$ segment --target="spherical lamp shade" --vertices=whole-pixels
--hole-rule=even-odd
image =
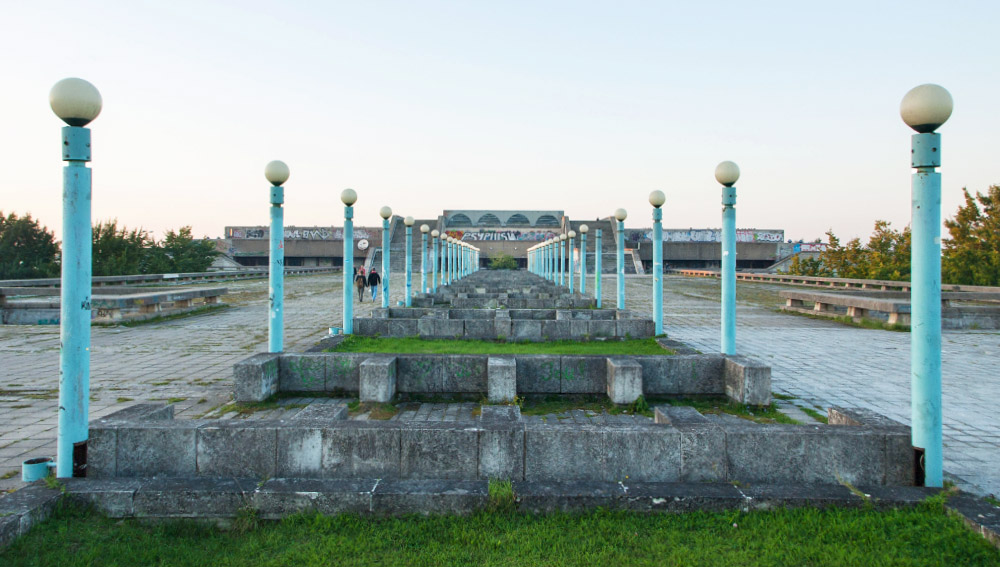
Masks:
[[[415,221],[413,217],[411,216],[406,216],[404,220],[404,225],[410,227],[414,225]]]
[[[581,224],[583,225],[580,225],[579,230],[581,234],[585,234],[589,232],[589,226],[585,224]]]
[[[559,237],[560,242],[561,241],[565,241],[567,239],[567,235],[565,234],[561,234]]]
[[[50,107],[57,116],[70,126],[80,127],[85,126],[95,119],[100,113],[102,109],[102,97],[94,85],[85,80],[77,78],[66,78],[56,83],[52,88],[49,95]]]
[[[391,208],[387,206],[382,206],[379,211],[379,215],[384,219],[389,219],[392,215],[392,210]]]
[[[265,176],[267,180],[275,186],[280,186],[289,179],[290,171],[287,165],[283,161],[275,160],[268,163],[265,168]]]
[[[648,200],[651,205],[655,208],[660,208],[665,202],[665,195],[662,191],[656,190],[649,194]]]
[[[715,179],[721,184],[728,187],[733,185],[739,179],[740,173],[739,167],[733,161],[723,161],[716,166],[715,173]]]
[[[627,217],[627,211],[623,208],[618,208],[614,213],[614,218],[619,221],[624,221]]]
[[[340,197],[342,202],[347,206],[351,206],[356,203],[358,197],[356,191],[352,189],[348,188],[343,190]]]
[[[420,226],[420,232],[425,234],[429,232],[430,229],[428,225],[424,224]]]
[[[439,235],[440,234],[438,230],[436,229],[435,229],[431,231],[431,233],[432,237],[437,238]]]
[[[953,110],[953,100],[948,90],[936,84],[924,84],[911,89],[902,100],[900,108],[900,115],[906,124],[919,133],[930,133],[934,131],[948,120]]]
[[[576,232],[572,230],[571,229],[568,233],[568,237],[571,238],[571,239],[576,237]]]

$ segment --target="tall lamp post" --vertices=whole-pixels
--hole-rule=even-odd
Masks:
[[[573,241],[576,236],[576,231],[571,230],[567,233],[568,241],[567,253],[568,257],[568,285],[570,293],[573,293],[574,289],[574,284],[573,280],[574,276],[574,263],[573,261],[574,245]]]
[[[736,332],[735,315],[735,277],[736,257],[735,216],[736,190],[733,186],[740,176],[739,167],[732,161],[722,161],[715,170],[716,180],[723,185],[722,196],[723,209],[722,214],[721,272],[721,334],[722,354],[735,355]]]
[[[412,307],[412,227],[416,220],[411,215],[404,218],[405,232],[406,247],[405,256],[405,265],[406,273],[405,284],[406,288],[405,307]]]
[[[381,277],[382,297],[382,308],[389,308],[390,276],[390,236],[389,231],[392,212],[391,208],[387,206],[382,206],[378,214],[382,217],[382,268],[383,272]]]
[[[653,208],[653,311],[656,335],[663,335],[663,284],[662,277],[663,273],[662,240],[662,206],[665,202],[665,194],[661,191],[657,190],[650,193],[649,201]]]
[[[431,282],[432,292],[436,294],[438,285],[439,263],[440,250],[439,233],[437,229],[431,230]]]
[[[284,189],[282,185],[289,177],[289,168],[284,162],[277,160],[268,163],[265,168],[265,177],[272,185],[270,193],[269,275],[269,301],[270,305],[269,320],[269,353],[283,352],[283,279],[284,274],[283,203]]]
[[[420,228],[421,236],[421,280],[420,293],[423,294],[428,293],[427,278],[427,272],[428,252],[427,248],[428,244],[428,233],[430,229],[427,224],[422,224]]]
[[[91,160],[91,142],[90,129],[85,127],[101,113],[102,98],[98,90],[89,82],[76,78],[68,78],[55,83],[49,94],[50,107],[57,116],[68,125],[62,128],[62,157],[66,164],[63,170],[63,238],[61,254],[60,363],[56,474],[61,479],[85,474],[86,446],[88,437],[91,319],[92,251],[91,204],[92,172],[85,164]]]
[[[935,169],[941,165],[941,136],[935,131],[949,119],[953,109],[953,99],[945,88],[933,84],[924,84],[911,89],[903,98],[900,110],[903,121],[918,133],[912,135],[911,166],[916,171],[912,174],[911,323],[911,382],[912,442],[915,449],[923,452],[924,486],[939,487],[943,486],[943,454],[941,388],[941,175]]]
[[[564,287],[565,263],[564,259],[567,237],[565,233],[560,235],[556,243],[559,250],[558,254],[559,268],[559,285]]]
[[[579,285],[581,294],[586,295],[586,270],[587,234],[589,230],[588,225],[583,224],[579,226],[581,243],[580,246],[580,280]]]
[[[624,221],[627,217],[626,209],[620,208],[615,211],[614,216],[617,221],[617,285],[617,309],[621,310],[625,308],[624,269],[624,241],[625,237],[624,226]]]
[[[602,229],[598,228],[595,233],[595,291],[596,307],[600,309],[602,306],[602,258],[603,254],[602,249]]]
[[[344,225],[343,258],[343,334],[348,335],[353,334],[353,303],[354,299],[352,278],[353,272],[354,241],[353,236],[353,205],[357,200],[357,193],[352,189],[348,188],[341,192],[341,200],[345,207],[344,211],[345,221]]]

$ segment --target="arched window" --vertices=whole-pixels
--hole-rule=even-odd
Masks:
[[[464,214],[460,213],[454,215],[448,219],[447,226],[472,226],[472,222],[470,218]]]
[[[481,216],[477,222],[477,226],[500,226],[500,221],[496,214],[488,213]]]
[[[542,227],[558,227],[559,223],[557,219],[552,215],[540,215],[537,220],[535,226]]]
[[[524,215],[519,213],[511,216],[507,221],[506,225],[509,226],[526,225],[530,225],[528,218]]]

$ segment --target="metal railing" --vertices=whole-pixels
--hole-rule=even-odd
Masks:
[[[172,284],[181,282],[216,281],[227,281],[249,279],[260,279],[268,277],[269,269],[265,268],[249,268],[241,270],[166,274],[150,274],[119,276],[97,276],[92,278],[92,287],[112,285]],[[0,287],[60,287],[61,278],[43,278],[45,279],[0,280]],[[343,269],[339,267],[293,267],[285,266],[285,275],[307,275],[327,273],[338,273]]]
[[[910,292],[910,281],[873,280],[804,276],[781,274],[766,274],[758,273],[736,272],[736,280],[752,281],[840,289],[856,289],[886,291],[901,291]],[[1000,292],[1000,287],[943,284],[941,290],[959,292]],[[671,269],[667,273],[698,277],[719,277],[719,272],[711,270]]]

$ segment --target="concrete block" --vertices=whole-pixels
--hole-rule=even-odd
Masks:
[[[476,479],[478,475],[478,432],[477,428],[447,422],[437,423],[426,422],[419,425],[414,424],[400,430],[400,473],[402,478],[415,479]]]
[[[252,356],[234,365],[234,394],[237,402],[257,402],[262,401],[276,394],[279,387],[279,367],[278,362],[280,355],[276,353],[266,353]]]
[[[406,319],[390,319],[388,325],[388,332],[386,336],[395,337],[413,337],[418,335],[418,327],[416,318],[410,318]]]
[[[606,392],[607,380],[607,367],[606,358],[602,356],[562,356],[560,364],[560,392],[566,394],[601,394]],[[574,321],[570,324],[582,323],[580,321]]]
[[[397,391],[409,393],[438,393],[443,391],[442,375],[438,370],[439,355],[428,355],[406,354],[397,356]]]
[[[443,392],[450,393],[486,393],[488,389],[487,378],[487,365],[488,355],[440,355],[437,365],[437,369],[440,375],[440,382]]]
[[[523,319],[516,319],[511,317],[511,331],[510,335],[513,341],[524,341],[537,342],[542,340],[542,321]]]
[[[828,425],[835,425],[860,426],[864,425],[877,426],[906,427],[901,423],[891,419],[867,408],[846,408],[837,406],[828,407]]]
[[[597,319],[589,321],[588,326],[590,338],[612,337],[616,336],[616,322],[612,320],[595,320]]]
[[[728,473],[731,480],[752,483],[789,483],[800,482],[804,476],[802,472],[809,465],[807,455],[807,444],[803,432],[810,428],[791,425],[762,425],[749,423],[745,425],[726,425],[726,448]]]
[[[616,325],[615,336],[623,338],[644,338],[654,336],[655,331],[655,327],[652,320],[638,319],[620,319],[615,321]]]
[[[47,488],[41,482],[33,485],[27,486],[0,498],[0,550],[16,538],[25,535],[32,527],[48,518],[63,495],[60,490]]]
[[[173,404],[169,405],[161,403],[140,403],[118,410],[95,421],[94,423],[127,422],[173,419]]]
[[[627,482],[677,482],[681,476],[682,455],[680,434],[675,428],[643,425],[630,427],[609,427],[605,429],[603,438],[606,466],[605,479]]]
[[[134,494],[142,486],[143,481],[139,479],[106,479],[96,480],[88,478],[89,479],[66,479],[62,481],[68,494],[75,500],[89,503],[104,514],[112,518],[128,518],[134,516]],[[88,470],[89,468],[89,453],[88,455]]]
[[[642,379],[642,367],[633,359],[625,357],[608,357],[607,362],[607,393],[612,402],[616,404],[629,404],[635,402],[643,392]]]
[[[199,423],[185,420],[177,421],[172,420],[119,428],[116,462],[117,466],[116,476],[123,477],[174,476],[194,476],[197,471],[196,448]]]
[[[813,484],[833,484],[843,481],[855,486],[882,485],[885,480],[885,439],[868,428],[849,428],[823,427],[813,429],[813,434],[803,434],[806,444],[806,464],[801,471],[801,482]]]
[[[478,449],[478,475],[480,479],[522,480],[524,476],[524,429],[518,421],[501,422],[490,419],[484,419],[479,430]]]
[[[737,403],[755,405],[771,405],[771,368],[765,364],[749,357],[738,355],[726,356],[724,372],[726,396]]]
[[[282,478],[313,478],[321,476],[323,471],[322,462],[322,429],[307,427],[283,427],[276,430],[277,437],[276,476]]]
[[[492,319],[466,319],[464,329],[464,338],[468,339],[487,340],[493,340],[497,339],[495,321]]]
[[[353,333],[360,336],[389,336],[389,319],[371,318],[359,318],[357,317],[353,319]]]
[[[336,421],[340,421],[348,419],[348,411],[347,404],[343,403],[312,403],[294,415],[290,421],[296,425],[303,424],[311,425],[315,424],[320,425],[328,425]]]
[[[721,426],[710,421],[695,409],[690,407],[659,406],[654,409],[655,424],[671,425],[680,436],[681,461],[680,480],[684,482],[722,482],[727,480],[726,438],[725,431]]]
[[[424,480],[392,480],[380,482],[375,489],[372,500],[372,513],[381,516],[395,516],[413,514],[421,514],[468,515],[486,506],[488,499],[488,485],[487,481],[467,480],[462,481]]]
[[[241,508],[245,508],[260,479],[172,478],[155,478],[144,482],[134,495],[134,512],[136,517],[175,518],[215,518],[236,516]]]
[[[421,338],[437,338],[448,339],[461,338],[464,334],[464,320],[457,320],[424,317],[418,320],[418,333]]]
[[[721,395],[725,393],[724,382],[724,368],[725,360],[723,355],[707,355],[645,356],[637,356],[633,358],[642,368],[643,387],[645,395]]]
[[[308,354],[288,353],[282,355],[279,360],[279,390],[283,392],[308,391],[324,391],[326,386],[327,364],[328,355],[322,354]]]
[[[397,422],[354,422],[348,421],[337,427],[325,428],[322,432],[322,468],[324,477],[357,478],[398,478],[400,473],[400,431]]]
[[[550,341],[568,340],[572,338],[570,330],[570,321],[566,320],[548,320],[542,322],[542,327],[541,331],[543,340]]]
[[[892,486],[912,486],[915,482],[914,457],[910,428],[905,426],[893,426],[891,427],[880,427],[876,429],[877,433],[884,436],[885,447],[884,452],[885,466],[884,484]]]
[[[511,319],[508,313],[502,313],[498,311],[494,320],[494,333],[496,339],[513,340],[512,334]]]
[[[375,402],[384,403],[392,400],[396,392],[396,356],[382,356],[366,359],[360,366],[360,402]]]
[[[276,469],[277,439],[277,428],[261,421],[240,423],[222,422],[218,425],[205,425],[197,430],[197,471],[200,476],[239,478],[269,478],[275,476]]]
[[[512,402],[517,394],[517,373],[516,362],[513,356],[489,356],[488,361],[488,399],[491,403]]]
[[[86,473],[88,478],[109,478],[117,476],[117,438],[118,428],[97,426],[92,423],[89,429],[89,436],[87,442],[87,462]]]
[[[301,513],[317,513],[325,515],[349,514],[366,514],[370,512],[373,491],[380,480],[375,479],[347,479],[277,478],[268,480],[252,494],[252,504],[262,519],[275,520]]]
[[[326,353],[327,359],[325,389],[329,392],[358,392],[360,387],[360,363],[371,355],[364,353]]]
[[[517,392],[521,394],[550,393],[561,393],[561,357],[557,355],[515,355],[517,374]]]
[[[513,405],[485,405],[480,407],[480,423],[490,423],[507,424],[516,423],[521,421],[521,416],[520,407]]]
[[[581,426],[571,425],[527,424],[525,428],[525,438],[524,479],[532,481],[606,480],[605,458],[602,428],[587,425]]]

